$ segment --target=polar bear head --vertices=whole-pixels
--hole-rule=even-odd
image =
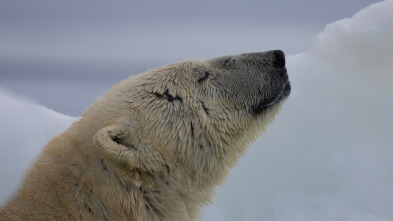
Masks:
[[[184,185],[207,185],[220,183],[250,142],[254,140],[274,118],[283,102],[290,92],[290,85],[285,64],[285,57],[281,50],[253,53],[222,57],[206,60],[190,60],[163,66],[129,78],[120,82],[88,109],[83,116],[94,130],[94,143],[100,151],[107,163],[124,171],[138,171],[138,173],[160,174],[172,171],[183,174]]]

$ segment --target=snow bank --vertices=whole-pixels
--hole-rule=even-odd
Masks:
[[[30,102],[26,99],[20,97],[5,90],[0,88],[0,123],[0,138],[1,142],[0,149],[0,205],[4,204],[5,202],[19,186],[26,170],[33,161],[42,147],[53,137],[59,134],[67,128],[76,118],[63,115],[56,112]]]

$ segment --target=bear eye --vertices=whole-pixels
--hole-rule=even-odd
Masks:
[[[204,76],[198,79],[198,83],[202,83],[207,80],[210,74],[209,72],[205,71],[204,74]]]
[[[153,93],[157,96],[156,97],[164,99],[166,99],[170,102],[172,102],[176,100],[181,102],[183,101],[182,97],[181,97],[177,95],[175,97],[170,94],[169,94],[168,90],[164,90],[166,91],[162,94],[155,92],[157,93]]]

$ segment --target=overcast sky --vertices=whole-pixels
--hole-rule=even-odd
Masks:
[[[322,31],[326,24],[352,15],[365,6],[378,1],[372,0],[342,0],[322,1],[308,0],[286,1],[282,0],[274,1],[237,1],[231,0],[227,1],[209,0],[187,1],[176,0],[166,1],[114,1],[93,0],[79,1],[19,0],[3,0],[0,2],[1,48],[0,57],[3,61],[19,59],[70,62],[98,61],[119,63],[124,62],[158,61],[169,62],[175,60],[196,57],[204,58],[223,55],[227,53],[237,53],[280,48],[291,54],[307,51],[311,46],[316,34]]]
[[[119,1],[91,0],[79,1],[75,0],[61,1],[38,0],[34,1],[24,0],[15,1],[11,0],[2,0],[0,10],[1,25],[14,27],[18,26],[53,27],[60,28],[64,26],[111,25],[115,24],[124,25],[134,24],[141,25],[149,23],[155,25],[159,24],[170,25],[177,23],[193,24],[198,23],[210,24],[215,23],[219,24],[244,23],[289,23],[327,23],[351,15],[360,9],[376,1],[368,0],[346,0],[342,1],[336,0],[327,1],[309,0],[301,0],[289,1],[281,0],[271,1],[253,0],[239,1],[229,0],[225,1],[211,0],[188,1],[184,0],[154,1]]]

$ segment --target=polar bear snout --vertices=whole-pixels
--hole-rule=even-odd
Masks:
[[[286,65],[286,61],[284,52],[280,50],[274,50],[270,51],[250,54],[251,65],[254,61],[258,67],[257,74],[255,79],[255,83],[257,83],[258,92],[255,94],[258,99],[257,103],[251,106],[252,114],[258,114],[270,107],[275,106],[288,97],[291,91],[291,85],[289,81],[289,77],[285,65]],[[250,89],[252,84],[248,84]]]

